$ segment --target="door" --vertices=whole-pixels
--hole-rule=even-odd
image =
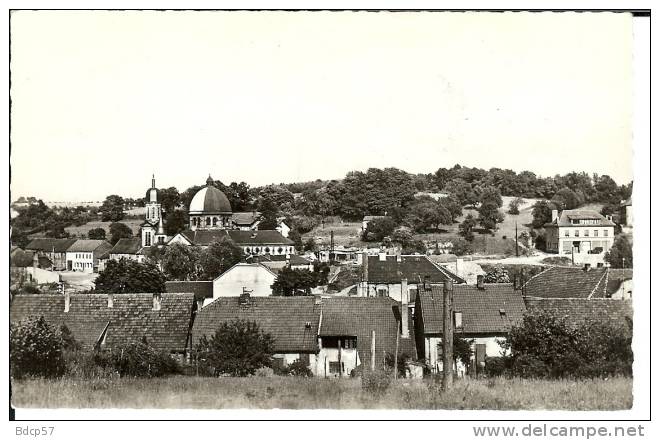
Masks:
[[[72,271],[72,262],[73,264],[72,260],[68,260],[67,263],[67,269],[68,271]]]

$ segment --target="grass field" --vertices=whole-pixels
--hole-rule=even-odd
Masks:
[[[281,377],[217,378],[174,376],[169,378],[147,379],[97,379],[93,380],[69,379],[50,380],[40,379],[13,381],[13,403],[14,407],[51,408],[156,408],[226,409],[237,408],[264,409],[278,408],[285,409],[465,409],[510,410],[621,410],[632,407],[632,378],[616,378],[607,380],[559,381],[511,379],[465,379],[456,381],[450,393],[441,393],[437,384],[430,380],[399,380],[380,398],[362,391],[360,379],[336,379]]]
[[[105,229],[107,237],[109,234],[109,227],[112,222],[92,221],[80,226],[71,226],[64,228],[68,233],[75,237],[86,237],[89,230],[96,228],[101,228]],[[139,235],[140,224],[145,220],[141,219],[125,219],[120,222],[127,225],[132,231],[134,235]]]

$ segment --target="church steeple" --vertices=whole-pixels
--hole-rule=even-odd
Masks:
[[[206,181],[208,187],[209,186],[213,186],[214,181],[209,173],[209,176]]]
[[[152,174],[152,181],[151,188],[156,188],[155,183],[155,174]]]

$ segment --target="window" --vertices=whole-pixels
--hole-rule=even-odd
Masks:
[[[579,237],[579,231],[577,228],[574,232],[574,236],[577,237]]]
[[[267,247],[264,249],[265,253],[270,253],[270,249],[271,248]]]
[[[340,362],[336,362],[330,361],[329,364],[329,373],[332,374],[339,374],[341,373],[340,366]]]
[[[567,237],[571,236],[570,235],[568,228],[567,230],[565,230],[564,236]]]
[[[208,216],[206,219],[206,226],[210,226],[211,222],[211,220]]]
[[[589,231],[587,228],[584,232],[584,236],[587,237],[589,237]]]
[[[598,237],[598,230],[594,230],[594,237]]]
[[[214,217],[213,220],[213,226],[217,226],[217,221],[218,221],[217,217]]]
[[[357,346],[357,338],[342,338],[341,343],[342,348],[347,349],[355,349]]]
[[[377,292],[377,296],[380,297],[386,297],[388,296],[387,289],[383,288],[378,288]]]
[[[605,231],[604,229],[604,237],[608,237],[609,230],[608,232],[607,228]]]

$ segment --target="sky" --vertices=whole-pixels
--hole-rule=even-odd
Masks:
[[[155,173],[158,187],[176,186],[180,190],[203,184],[209,174],[225,183],[244,181],[251,185],[342,178],[348,171],[394,166],[410,172],[428,173],[458,163],[467,166],[529,170],[545,177],[575,171],[611,175],[619,184],[632,180],[632,27],[630,15],[605,13],[517,13],[257,12],[19,11],[11,15],[11,141],[12,201],[22,195],[53,201],[97,201],[110,194],[141,198]]]

